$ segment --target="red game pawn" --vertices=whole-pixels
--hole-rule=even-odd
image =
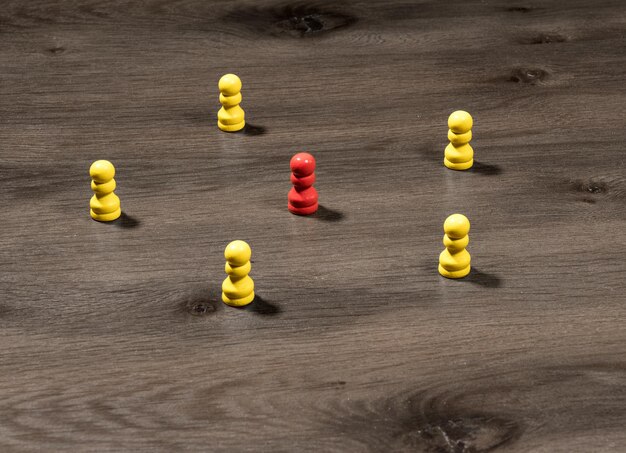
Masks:
[[[313,185],[315,181],[315,159],[308,153],[298,153],[291,158],[290,165],[292,173],[291,177],[291,181],[294,187],[288,192],[288,210],[294,214],[301,215],[310,215],[316,212],[318,208],[318,194]]]

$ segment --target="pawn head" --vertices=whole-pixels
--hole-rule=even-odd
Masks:
[[[113,179],[115,175],[115,169],[112,163],[106,160],[97,160],[90,166],[89,173],[92,179],[97,183],[104,183],[109,181]]]
[[[448,121],[448,125],[449,129],[458,134],[465,133],[471,130],[473,124],[473,120],[471,116],[468,112],[459,110],[452,113],[449,117]]]
[[[242,83],[240,79],[237,75],[233,74],[226,74],[220,78],[218,85],[220,92],[227,96],[232,96],[237,94],[241,91]]]
[[[310,175],[314,172],[316,164],[314,157],[311,154],[304,152],[295,155],[291,158],[290,163],[290,167],[292,172],[297,176],[306,176]]]
[[[459,239],[463,237],[467,236],[470,230],[470,223],[468,219],[464,215],[460,214],[453,214],[446,219],[444,223],[444,231],[447,236],[453,239]]]
[[[249,245],[245,242],[241,240],[235,240],[228,244],[225,250],[224,255],[228,263],[232,265],[239,266],[243,265],[250,261],[251,255],[251,250]]]

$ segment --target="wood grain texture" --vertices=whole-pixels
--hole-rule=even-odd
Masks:
[[[0,451],[39,451],[263,451],[583,452],[626,451],[626,260],[625,84],[626,70],[626,3],[617,0],[433,1],[400,0],[327,2],[168,0],[121,1],[4,0],[0,14],[0,183],[2,188],[0,244]],[[219,301],[224,246],[235,238],[250,242],[258,299],[246,310],[231,309]],[[436,272],[444,219],[456,211],[469,217],[473,272],[463,281],[444,280]],[[286,211],[290,155],[306,149],[316,157],[321,212],[313,218],[295,217]],[[88,217],[90,163],[99,158],[114,162],[124,217],[113,224],[99,224]],[[460,108],[473,113],[476,165],[470,172],[453,172],[442,167],[449,113]],[[227,71],[243,79],[243,103],[250,126],[244,133],[226,134],[216,129],[217,81]]]

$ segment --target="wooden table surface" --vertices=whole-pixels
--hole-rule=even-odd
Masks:
[[[152,0],[3,0],[0,12],[0,180],[2,191],[0,230],[0,450],[93,452],[248,451],[279,452],[626,452],[626,150],[626,3],[620,0],[420,1],[399,0],[293,3],[264,1]],[[233,239],[249,241],[258,300],[242,311],[220,302],[224,247]],[[471,220],[472,274],[463,280],[445,280],[436,272],[445,218],[458,211]],[[321,210],[315,217],[296,217],[286,210],[290,156],[305,149],[316,157]],[[98,158],[113,161],[124,217],[111,225],[89,219],[89,165]],[[472,112],[476,164],[471,171],[455,172],[442,166],[449,114],[458,108]],[[231,71],[241,76],[248,129],[230,135],[217,129],[218,77]]]

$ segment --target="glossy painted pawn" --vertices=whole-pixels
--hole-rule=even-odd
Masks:
[[[218,126],[221,130],[229,132],[235,132],[244,128],[245,124],[245,112],[240,106],[242,99],[241,91],[242,83],[239,77],[234,74],[227,74],[220,79],[218,84],[220,92],[219,100],[223,107],[218,111]]]
[[[251,250],[249,246],[246,242],[239,240],[235,240],[226,247],[224,255],[226,259],[225,271],[229,276],[223,281],[222,288],[222,301],[228,305],[239,307],[244,306],[252,302],[255,296],[254,291],[254,283],[251,277],[248,275],[251,270],[251,265],[250,261],[251,255]]]
[[[318,208],[318,194],[313,185],[315,181],[315,173],[314,173],[316,162],[311,154],[303,152],[293,156],[290,162],[291,172],[292,170],[291,181],[293,185],[288,194],[288,208],[290,212],[299,215],[310,215],[316,212]]]
[[[90,213],[92,218],[98,221],[105,222],[116,220],[121,214],[120,200],[114,192],[116,188],[116,183],[114,179],[115,173],[115,169],[111,162],[104,160],[97,160],[91,166],[89,172],[92,179],[91,186],[94,193],[90,201]]]
[[[444,165],[449,168],[455,170],[466,170],[472,167],[474,151],[469,143],[472,138],[472,132],[473,120],[470,114],[464,111],[455,111],[449,116],[448,123],[449,129],[448,134],[448,138],[450,142],[445,149]]]
[[[453,279],[464,277],[469,274],[471,257],[466,248],[469,242],[470,221],[463,214],[453,214],[447,218],[444,224],[444,234],[443,243],[446,248],[440,255],[439,260],[439,272],[442,276]]]

